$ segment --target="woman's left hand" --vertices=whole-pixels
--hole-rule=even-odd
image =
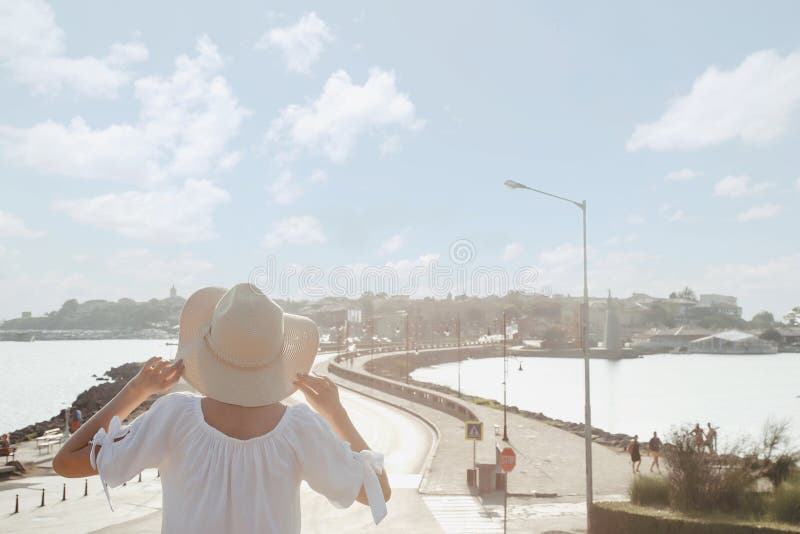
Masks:
[[[298,373],[293,383],[303,392],[308,403],[321,415],[330,421],[341,415],[344,410],[340,401],[337,385],[328,377],[316,376]]]
[[[136,376],[131,380],[130,385],[145,397],[168,390],[178,382],[184,370],[184,365],[182,360],[171,361],[158,357],[153,357],[146,362]]]

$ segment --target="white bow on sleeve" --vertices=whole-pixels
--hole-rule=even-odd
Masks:
[[[378,524],[387,514],[387,508],[378,476],[383,472],[383,466],[384,458],[382,453],[369,450],[365,450],[356,454],[362,458],[364,467],[364,483],[365,493],[367,497],[375,525]]]
[[[114,416],[109,423],[107,432],[102,426],[96,433],[90,442],[91,446],[89,459],[92,468],[98,471],[101,482],[111,510],[113,511],[113,507],[107,483],[103,479],[103,475],[98,466],[100,464],[108,465],[113,462],[113,445],[116,440],[125,436],[128,432],[128,428],[122,426],[118,416]],[[95,453],[98,446],[100,447],[99,452]]]

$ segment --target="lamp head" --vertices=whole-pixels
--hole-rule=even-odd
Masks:
[[[527,189],[527,186],[518,182],[511,180],[507,180],[504,182],[504,186],[510,189]]]

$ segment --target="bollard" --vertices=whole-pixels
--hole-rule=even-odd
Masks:
[[[142,480],[142,475],[140,471],[138,478],[138,482],[141,482]]]
[[[85,485],[84,492],[84,496],[88,496],[88,479],[85,479]]]
[[[62,501],[65,501],[66,499],[66,485],[64,482],[63,486],[62,495]]]
[[[157,478],[160,478],[160,470],[161,469],[157,470]]]
[[[19,513],[19,494],[16,494],[15,505],[14,514]]]
[[[40,507],[44,507],[45,505],[45,490],[43,487],[42,490],[41,503]]]

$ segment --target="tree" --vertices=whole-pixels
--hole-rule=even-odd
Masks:
[[[62,306],[58,313],[61,315],[68,315],[74,313],[78,310],[79,304],[76,299],[70,299],[65,301]]]
[[[551,326],[543,334],[543,348],[553,349],[564,348],[566,345],[566,333],[563,328],[556,326]]]
[[[753,316],[751,320],[752,326],[756,328],[768,328],[774,325],[775,321],[774,317],[772,313],[768,311],[762,311]]]
[[[783,344],[783,337],[775,328],[771,328],[764,331],[759,337],[762,339],[773,342],[779,346]]]
[[[672,299],[682,299],[694,301],[698,301],[696,294],[692,289],[687,286],[679,292],[674,292],[670,293],[669,298]]]
[[[787,326],[800,326],[800,306],[796,306],[788,313],[784,317],[784,321]]]

